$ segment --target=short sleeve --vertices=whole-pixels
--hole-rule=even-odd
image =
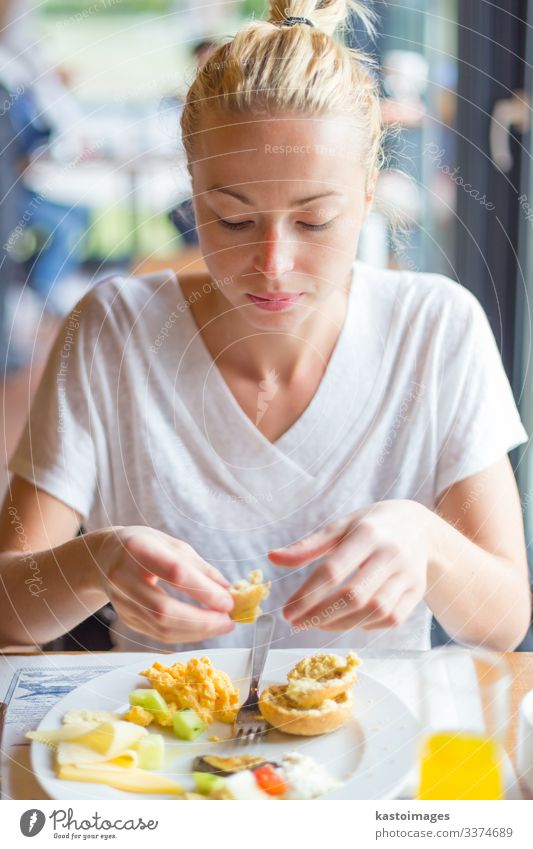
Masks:
[[[26,426],[8,466],[10,471],[28,480],[73,508],[85,518],[89,515],[95,492],[97,479],[95,434],[99,429],[98,416],[89,378],[92,358],[98,333],[98,306],[89,295],[78,304],[64,322],[55,341],[30,410]]]
[[[439,495],[453,484],[488,468],[517,446],[527,441],[528,437],[520,418],[510,385],[505,372],[494,336],[484,311],[474,295],[456,285],[461,294],[452,315],[453,332],[442,340],[442,361],[437,402],[439,417],[438,457],[435,495]]]

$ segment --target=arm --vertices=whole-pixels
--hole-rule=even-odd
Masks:
[[[45,643],[68,631],[104,605],[109,599],[97,580],[94,554],[103,537],[101,531],[74,539],[82,518],[68,506],[19,477],[15,476],[6,497],[0,518],[0,645],[11,643],[22,645]]]
[[[531,597],[521,509],[516,483],[509,460],[505,457],[489,469],[455,484],[439,498],[436,513],[429,515],[432,553],[428,569],[428,585],[426,600],[437,618],[451,636],[468,643],[482,643],[497,650],[513,650],[523,638],[531,622]]]
[[[15,475],[0,516],[0,645],[44,643],[66,632],[110,600],[127,625],[140,632],[167,643],[194,642],[219,636],[233,630],[235,623],[227,616],[233,605],[226,580],[214,567],[207,563],[186,543],[154,529],[140,526],[106,528],[72,539],[81,518],[67,505]],[[171,597],[159,584],[160,580],[172,585],[205,607],[198,607]]]
[[[291,568],[300,567],[327,554],[311,576],[283,607],[286,618],[298,628],[312,622],[325,630],[342,631],[357,627],[368,629],[392,627],[402,624],[423,598],[451,636],[464,643],[481,644],[502,651],[514,649],[526,633],[531,618],[531,603],[520,504],[509,459],[505,457],[488,469],[454,485],[438,499],[437,513],[414,501],[394,500],[379,502],[356,512],[290,547],[269,552],[269,557],[275,564]]]

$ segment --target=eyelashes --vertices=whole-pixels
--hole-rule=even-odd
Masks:
[[[253,223],[252,221],[236,222],[230,222],[221,218],[218,218],[218,223],[222,226],[231,230],[241,230],[246,228]],[[334,218],[331,221],[321,224],[314,225],[303,222],[297,222],[307,230],[316,231],[320,231],[325,230],[332,226],[335,220]]]

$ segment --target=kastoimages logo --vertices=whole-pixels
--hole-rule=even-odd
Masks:
[[[32,837],[40,833],[40,832],[44,826],[46,819],[45,815],[41,810],[35,809],[30,809],[23,813],[20,819],[20,829],[23,835],[27,837]]]

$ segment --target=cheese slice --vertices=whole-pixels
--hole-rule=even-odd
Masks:
[[[99,724],[92,730],[77,739],[78,744],[104,756],[101,760],[110,760],[121,755],[126,751],[134,747],[142,737],[148,733],[144,727],[125,721],[120,720],[103,722]]]
[[[128,792],[181,795],[185,789],[169,779],[136,767],[124,768],[117,765],[79,765],[66,764],[57,766],[57,775],[59,779],[104,784],[111,787]]]
[[[59,729],[39,730],[26,732],[25,737],[36,742],[56,748],[59,743],[66,741],[76,740],[94,730],[100,723],[95,721],[79,721],[63,726]]]
[[[125,767],[138,766],[138,752],[132,749],[124,749],[117,755],[111,757],[107,754],[95,751],[87,746],[77,742],[72,742],[66,741],[58,744],[56,756],[58,764],[62,765],[67,764],[81,765],[86,764],[96,764],[105,763],[111,761],[118,762]]]

